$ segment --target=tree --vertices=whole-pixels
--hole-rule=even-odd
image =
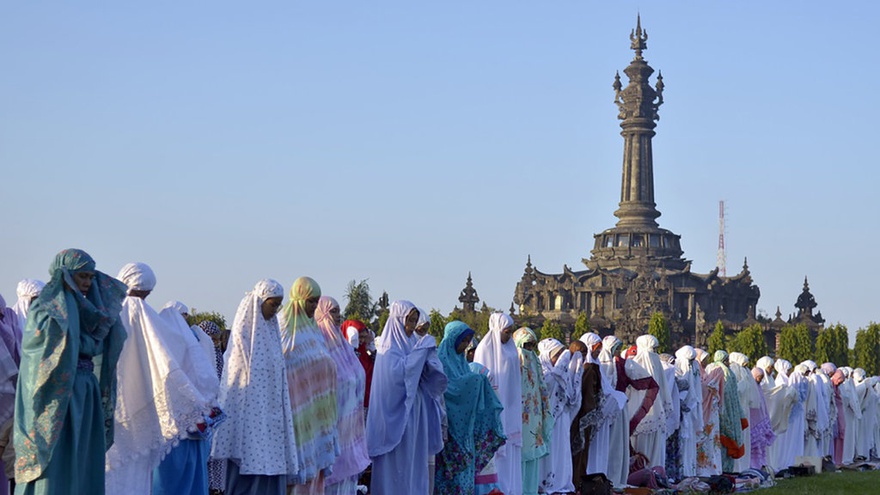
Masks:
[[[575,322],[574,329],[572,336],[572,340],[578,339],[583,335],[590,332],[591,328],[589,322],[589,318],[585,312],[580,312]]]
[[[447,322],[446,318],[436,309],[432,308],[429,314],[430,326],[429,333],[439,340],[443,339]]]
[[[787,360],[794,365],[805,360],[811,359],[814,354],[813,343],[809,330],[803,323],[796,326],[786,326],[781,330],[779,338],[779,343],[777,351],[777,357]]]
[[[377,320],[375,320],[375,326],[374,331],[377,335],[381,335],[385,325],[390,315],[390,310],[387,309],[382,311]]]
[[[375,308],[375,305],[371,297],[368,279],[364,279],[359,282],[352,280],[348,283],[344,296],[347,302],[343,312],[344,319],[355,319],[368,322],[372,320]]]
[[[725,329],[721,321],[717,321],[714,329],[707,340],[708,350],[710,356],[719,350],[725,350],[727,346],[727,338],[725,333]]]
[[[539,334],[539,340],[548,338],[552,338],[564,343],[565,336],[559,324],[555,320],[551,320],[547,319],[549,320],[545,320],[544,325],[541,327],[540,332],[535,332]]]
[[[658,339],[658,345],[655,351],[659,354],[669,352],[670,342],[670,332],[669,325],[663,313],[658,311],[652,314],[648,327],[648,333]]]
[[[838,366],[845,366],[849,364],[848,347],[848,333],[847,329],[844,325],[838,324],[827,328],[820,332],[816,340],[816,362],[820,363],[831,362]]]
[[[740,331],[730,342],[727,350],[731,352],[739,352],[749,357],[751,362],[754,363],[760,358],[768,354],[767,346],[763,336],[763,327],[759,324],[754,324]]]
[[[867,329],[859,329],[857,332],[855,345],[853,351],[854,363],[855,367],[864,369],[868,375],[876,375],[880,374],[880,324],[871,322]]]

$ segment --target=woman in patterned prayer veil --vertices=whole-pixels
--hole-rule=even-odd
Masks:
[[[474,335],[474,331],[458,320],[449,322],[445,327],[444,336],[438,350],[438,356],[448,379],[448,386],[444,395],[448,422],[448,438],[443,449],[436,457],[435,495],[448,495],[475,492],[475,477],[489,462],[500,445],[504,443],[503,427],[500,421],[501,405],[486,376],[472,372],[466,360],[464,353]]]
[[[554,426],[554,422],[550,407],[550,401],[547,389],[544,384],[541,365],[535,352],[537,348],[537,339],[535,334],[530,328],[522,327],[515,332],[513,337],[520,355],[522,370],[523,410],[523,438],[522,463],[523,495],[537,495],[539,486],[539,468],[541,459],[548,455]]]
[[[211,459],[223,461],[226,467],[225,495],[283,495],[287,489],[287,478],[298,474],[299,468],[286,370],[276,314],[282,303],[284,290],[279,282],[263,278],[241,301],[236,312],[224,359],[219,398],[220,406],[230,418],[217,430],[213,441]]]
[[[116,365],[127,335],[119,317],[127,290],[124,284],[95,269],[95,261],[83,250],[70,249],[59,252],[50,268],[50,280],[30,306],[27,324],[23,334],[21,363],[16,397],[14,441],[17,458],[15,469],[17,482],[16,493],[24,495],[79,494],[101,495],[105,493],[104,462],[105,451],[113,442],[113,418],[116,394]],[[100,370],[95,370],[93,359],[101,355]]]
[[[323,334],[329,352],[337,365],[337,425],[341,453],[334,464],[331,473],[326,480],[325,495],[352,495],[356,493],[358,476],[370,463],[367,451],[365,436],[364,397],[366,380],[364,369],[357,357],[354,349],[343,336],[339,326],[341,321],[340,306],[336,300],[327,296],[321,296],[315,314],[315,319]]]
[[[321,291],[316,281],[308,277],[299,277],[290,289],[290,298],[282,310],[281,338],[288,378],[288,387],[293,417],[299,472],[288,480],[293,486],[289,493],[295,495],[324,495],[325,480],[340,453],[337,426],[337,367],[328,350],[325,339],[314,318],[320,299]]]

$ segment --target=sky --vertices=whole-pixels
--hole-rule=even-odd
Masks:
[[[0,232],[0,291],[12,305],[17,281],[25,277],[47,279],[49,263],[60,249],[78,246],[93,255],[100,269],[114,276],[126,262],[141,261],[153,266],[159,282],[150,300],[157,307],[174,298],[202,311],[217,311],[231,319],[242,296],[261,278],[275,278],[288,288],[299,275],[316,278],[325,294],[341,300],[348,281],[368,279],[374,299],[383,294],[449,313],[470,271],[481,299],[493,308],[508,309],[528,257],[544,273],[561,273],[564,264],[581,270],[597,233],[616,224],[623,147],[611,83],[633,58],[629,38],[638,14],[649,36],[645,59],[664,76],[665,90],[654,142],[655,197],[661,226],[679,234],[693,271],[704,274],[715,268],[719,233],[718,201],[726,201],[727,274],[738,273],[745,257],[760,292],[759,312],[791,314],[806,277],[827,324],[844,323],[851,332],[879,319],[877,247],[880,243],[876,117],[879,113],[877,43],[878,2],[758,1],[726,2],[444,1],[378,1],[148,2],[5,2],[0,5],[0,168],[4,190],[0,205],[7,226]]]

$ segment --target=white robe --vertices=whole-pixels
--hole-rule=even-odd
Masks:
[[[581,404],[582,354],[578,352],[573,355],[568,350],[564,350],[554,366],[550,360],[549,355],[542,353],[540,358],[550,400],[550,408],[555,421],[550,446],[550,454],[540,459],[540,487],[544,493],[574,492],[570,435],[572,421]]]
[[[648,457],[650,466],[665,466],[666,458],[667,418],[673,411],[671,389],[666,382],[664,369],[658,354],[652,350],[656,345],[656,338],[649,335],[643,335],[637,339],[638,352],[632,360],[643,367],[658,384],[659,388],[656,400],[647,414],[632,435],[632,442],[634,449]],[[628,410],[630,419],[635,415],[642,401],[633,401],[631,396]]]
[[[178,441],[187,437],[188,429],[194,429],[216,403],[216,392],[207,395],[193,378],[194,362],[201,358],[202,351],[189,329],[184,333],[172,328],[142,298],[126,297],[123,303],[120,319],[128,334],[117,365],[117,401],[115,413],[114,444],[107,452],[105,485],[107,494],[146,495],[151,493],[152,471]]]

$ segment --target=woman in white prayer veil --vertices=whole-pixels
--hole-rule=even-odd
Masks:
[[[772,370],[773,372],[774,359],[768,356],[763,356],[757,360],[755,366],[761,369],[764,373],[763,377],[760,383],[761,386],[772,385],[774,384],[774,380],[771,374]]]
[[[263,278],[242,300],[236,312],[224,360],[219,403],[230,418],[217,432],[213,441],[211,458],[226,462],[227,469],[225,495],[285,495],[287,488],[287,477],[298,474],[298,462],[285,363],[281,347],[281,338],[276,314],[282,303],[284,290],[279,282]]]
[[[184,318],[189,312],[187,306],[177,300],[166,303],[159,315],[165,321],[169,328],[179,333],[188,346],[182,366],[202,396],[209,399],[213,408],[208,420],[197,427],[200,431],[191,433],[187,438],[181,440],[165,457],[153,472],[153,495],[200,495],[203,487],[208,481],[207,465],[210,448],[210,438],[214,425],[226,419],[218,406],[219,380],[215,370],[214,351],[213,340],[198,326],[190,327]]]
[[[754,378],[748,366],[748,356],[738,352],[731,352],[728,357],[730,370],[736,377],[740,406],[746,418],[749,418],[749,411],[759,407],[758,392]],[[749,422],[742,430],[742,438],[745,454],[741,457],[733,460],[734,468],[734,472],[740,473],[745,471],[750,468],[751,458],[751,436],[752,426]]]
[[[678,378],[686,383],[685,396],[682,402],[682,417],[679,437],[680,441],[680,456],[681,474],[683,478],[697,476],[697,433],[703,430],[702,389],[700,366],[694,361],[697,354],[693,346],[685,345],[676,352],[675,372]]]
[[[657,399],[647,414],[632,434],[632,442],[634,449],[648,457],[650,466],[665,466],[666,458],[667,416],[673,413],[672,398],[670,392],[670,388],[666,382],[665,373],[659,356],[654,350],[659,343],[653,335],[642,335],[636,339],[637,354],[632,359],[643,367],[657,383],[659,387]]]
[[[783,359],[778,359],[773,367],[776,371],[776,381],[774,387],[767,387],[763,390],[767,398],[767,404],[776,437],[768,452],[768,461],[771,467],[778,472],[794,465],[795,458],[804,454],[804,409],[810,389],[810,385],[803,373],[807,369],[804,366],[800,373],[792,373],[791,363]]]
[[[554,428],[550,444],[550,454],[540,460],[540,475],[542,492],[550,494],[559,493],[570,493],[576,491],[572,479],[572,465],[570,431],[573,416],[580,406],[581,400],[581,371],[583,356],[578,352],[573,354],[557,339],[547,338],[538,343],[539,357],[550,400],[550,411],[554,418]]]
[[[856,436],[858,433],[858,423],[861,419],[861,404],[858,397],[852,375],[853,368],[849,367],[841,367],[846,379],[840,387],[841,396],[843,400],[846,425],[843,452],[843,463],[848,464],[853,462],[855,456],[856,442]]]
[[[19,319],[21,332],[22,331],[25,327],[29,307],[33,300],[37,298],[46,284],[42,281],[35,279],[29,279],[25,278],[19,282],[16,289],[17,300],[12,309]],[[20,332],[16,337],[20,346],[22,336]]]
[[[114,441],[106,456],[106,490],[107,494],[142,495],[151,493],[152,474],[161,459],[181,440],[196,432],[212,409],[213,398],[204,396],[187,369],[189,344],[192,337],[170,328],[157,312],[144,301],[156,284],[156,278],[149,266],[142,263],[130,263],[123,267],[117,277],[128,286],[128,295],[123,302],[120,318],[128,334],[117,365],[117,400],[115,412]]]
[[[504,408],[501,414],[501,419],[507,441],[496,453],[493,462],[496,469],[501,490],[506,495],[522,495],[522,446],[523,404],[521,365],[516,345],[512,338],[514,322],[511,316],[501,312],[496,312],[489,316],[489,331],[479,344],[475,352],[474,362],[482,364],[489,370],[488,376]]]
[[[626,376],[618,377],[619,369],[626,373],[626,366],[638,366],[630,360],[624,359],[619,355],[623,343],[612,334],[602,339],[602,349],[599,354],[600,372],[608,381],[611,387],[622,394],[623,405],[613,418],[609,435],[608,466],[606,475],[615,486],[625,486],[629,473],[630,451],[630,424],[627,414],[627,397],[620,389],[626,390],[630,379]]]
[[[865,369],[858,368],[853,371],[852,375],[855,386],[856,394],[861,406],[861,419],[858,423],[858,429],[856,445],[856,456],[861,456],[866,459],[870,459],[874,438],[873,436],[874,424],[877,420],[877,400],[874,395],[874,391],[869,380],[867,380]]]
[[[610,381],[598,358],[592,356],[596,349],[601,353],[602,339],[597,334],[590,332],[583,335],[579,338],[590,350],[584,358],[584,362],[599,365],[601,392],[599,403],[595,411],[594,419],[588,421],[594,423],[588,448],[587,467],[587,473],[577,473],[577,479],[582,474],[602,473],[607,475],[609,464],[608,454],[611,442],[611,428],[613,423],[626,404],[626,395],[616,390]]]
[[[822,439],[826,432],[831,432],[829,417],[830,398],[822,381],[823,375],[814,371],[818,368],[814,361],[807,361],[801,362],[810,372],[807,378],[810,391],[804,405],[805,425],[804,455],[823,457]]]

